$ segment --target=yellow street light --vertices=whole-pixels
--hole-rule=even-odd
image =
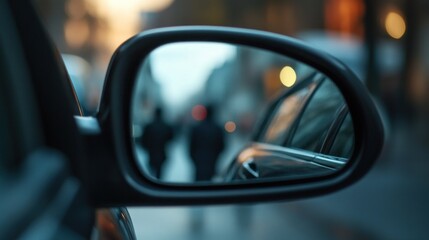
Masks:
[[[404,19],[399,13],[392,11],[390,12],[389,12],[385,20],[385,27],[387,32],[391,37],[395,39],[399,39],[405,34],[406,30],[406,24]]]
[[[280,79],[282,84],[287,87],[292,87],[296,82],[297,76],[295,71],[292,67],[288,66],[286,66],[281,70],[280,75]]]

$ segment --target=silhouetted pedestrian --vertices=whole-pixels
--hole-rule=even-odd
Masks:
[[[224,147],[224,134],[223,129],[214,122],[212,114],[213,109],[210,107],[206,107],[206,118],[191,128],[190,139],[190,155],[195,167],[195,181],[206,181],[211,180],[215,172],[216,163],[220,154]]]
[[[156,107],[154,119],[148,124],[144,128],[143,137],[142,135],[141,142],[142,146],[147,150],[149,157],[149,165],[152,172],[157,179],[161,178],[162,168],[163,164],[166,159],[166,146],[173,137],[173,131],[172,127],[165,122],[162,117],[162,110]]]

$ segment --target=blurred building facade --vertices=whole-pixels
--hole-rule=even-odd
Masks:
[[[413,0],[409,1],[393,0],[374,1],[368,0],[250,0],[156,0],[125,1],[105,0],[34,0],[51,35],[61,52],[75,55],[85,58],[94,68],[91,79],[93,88],[89,90],[91,108],[95,108],[98,102],[102,84],[109,60],[115,48],[123,41],[142,30],[168,26],[191,25],[209,25],[232,26],[265,30],[282,34],[296,36],[303,32],[317,30],[324,32],[335,32],[347,39],[350,36],[365,43],[363,50],[368,53],[363,62],[367,71],[365,75],[369,89],[386,104],[389,115],[393,118],[404,116],[429,115],[429,110],[427,106],[429,87],[429,57],[427,44],[429,28],[428,2],[423,0]],[[382,62],[400,57],[400,64],[394,69],[378,69],[377,60]],[[380,51],[379,45],[390,44],[398,54]],[[405,111],[413,111],[409,114],[401,114]]]

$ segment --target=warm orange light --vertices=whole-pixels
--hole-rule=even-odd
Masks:
[[[227,121],[229,122],[226,122],[224,126],[226,132],[227,131],[228,133],[232,133],[235,132],[236,128],[236,124],[232,121]]]
[[[86,0],[87,11],[94,15],[98,18],[103,20],[103,27],[98,29],[102,33],[97,33],[103,37],[97,39],[97,44],[106,48],[112,52],[122,43],[126,40],[140,31],[144,25],[144,21],[141,17],[141,9],[140,7],[141,3],[137,0],[117,1],[119,0]]]
[[[140,1],[140,3],[141,11],[150,12],[158,12],[163,10],[172,4],[173,0],[155,0],[157,1],[151,0],[143,0],[145,1]]]
[[[90,29],[89,25],[87,21],[83,19],[79,19],[81,20],[68,20],[65,24],[64,31],[66,43],[72,48],[78,48],[82,46],[88,41],[90,34]]]
[[[363,36],[363,25],[362,21],[365,11],[365,6],[363,0],[325,0],[325,22],[326,28],[330,31],[338,32],[341,36],[346,37],[351,35],[358,36]]]
[[[111,0],[86,0],[89,7],[90,5],[90,10],[97,13],[97,15],[112,15],[116,12],[122,10],[129,10],[129,12],[122,12],[123,15],[127,14],[132,15],[138,15],[142,12],[158,12],[163,10],[168,7],[172,4],[174,0],[129,0],[125,1]]]
[[[74,18],[83,13],[88,13],[101,21],[103,24],[95,29],[92,40],[100,48],[107,50],[107,55],[109,55],[122,43],[129,38],[141,31],[145,26],[145,21],[144,12],[159,12],[170,6],[175,0],[126,0],[122,1],[116,0],[68,0],[69,4],[65,7],[68,15]],[[79,5],[78,6],[77,2],[84,3]],[[80,9],[82,5],[85,9]],[[100,35],[102,37],[96,37]]]
[[[406,30],[406,24],[404,19],[399,13],[392,11],[390,12],[389,12],[385,20],[385,27],[387,32],[391,37],[395,39],[399,39],[405,34]]]
[[[204,120],[207,116],[207,109],[202,105],[197,105],[192,108],[192,116],[195,120],[200,121]]]

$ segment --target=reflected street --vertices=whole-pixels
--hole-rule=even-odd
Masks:
[[[168,155],[164,167],[164,172],[162,180],[168,182],[180,183],[193,182],[194,168],[188,152],[187,134],[183,132],[179,132],[169,145],[167,149]],[[236,156],[238,152],[248,141],[246,138],[240,135],[231,135],[225,140],[227,140],[226,144],[227,146],[220,156],[217,165],[217,173],[220,174],[227,168],[234,156]],[[148,157],[145,151],[140,146],[136,145],[136,152],[138,156],[137,159],[140,161],[138,165],[143,168],[148,166]],[[144,172],[148,172],[148,169],[140,169]],[[216,175],[214,180],[217,180]]]

